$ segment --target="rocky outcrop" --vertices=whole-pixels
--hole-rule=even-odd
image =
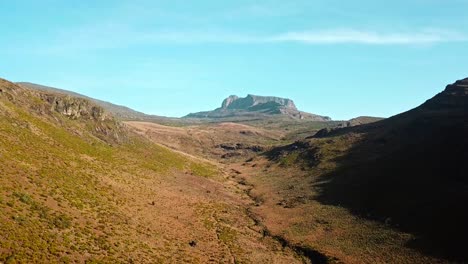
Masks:
[[[51,110],[59,113],[72,119],[92,119],[98,121],[103,121],[110,118],[104,111],[104,109],[98,106],[94,105],[88,100],[80,98],[69,96],[49,94],[40,94],[42,99],[50,104]]]
[[[115,117],[121,120],[147,120],[164,119],[166,118],[152,115],[148,115],[134,110],[124,106],[113,104],[109,102],[104,101],[93,98],[77,93],[70,91],[52,87],[45,86],[37,84],[25,82],[19,82],[18,85],[35,91],[39,91],[53,94],[66,95],[70,96],[74,98],[79,98],[87,100],[91,102],[97,106],[102,107],[106,112],[111,114]]]
[[[12,103],[18,107],[30,113],[41,117],[57,125],[62,126],[76,135],[82,135],[84,130],[86,130],[96,137],[110,144],[121,143],[128,140],[127,132],[123,124],[119,122],[110,114],[92,101],[87,99],[50,91],[41,91],[18,85],[0,78],[0,100],[6,100]],[[66,122],[63,122],[63,118],[75,120],[74,125],[70,125]],[[3,114],[8,114],[8,111],[3,111]],[[0,114],[2,109],[0,108]]]
[[[24,92],[22,88],[4,79],[0,78],[0,97],[6,98],[8,100],[14,102],[18,94]]]
[[[252,145],[240,143],[233,144],[225,143],[217,146],[215,147],[223,149],[227,151],[238,150],[246,150],[254,152],[260,152],[264,150],[265,149],[261,146],[257,145]]]
[[[78,120],[82,122],[88,122],[92,124],[92,128],[91,133],[107,143],[120,143],[127,140],[127,134],[122,124],[116,120],[101,107],[96,105],[89,100],[61,94],[47,93],[39,92],[39,98],[42,99],[51,108],[47,109],[43,109],[39,112],[46,113],[49,111],[58,113],[72,120]]]

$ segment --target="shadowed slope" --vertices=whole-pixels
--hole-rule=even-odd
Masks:
[[[403,229],[417,234],[418,238],[409,245],[420,248],[428,253],[458,259],[468,259],[463,246],[465,238],[468,234],[468,211],[466,205],[468,201],[468,130],[468,78],[447,87],[444,91],[417,108],[407,112],[372,125],[360,127],[345,133],[342,137],[358,134],[360,138],[343,156],[336,159],[338,169],[323,178],[329,181],[322,185],[323,193],[321,199],[325,202],[342,204],[362,214],[374,216],[398,226]]]
[[[431,255],[446,257],[450,259],[467,260],[468,256],[464,248],[464,241],[468,233],[468,211],[466,206],[468,202],[468,136],[468,78],[448,86],[445,90],[417,108],[382,121],[360,126],[320,132],[316,137],[270,153],[270,157],[285,162],[303,164],[312,175],[319,175],[312,183],[313,188],[319,190],[318,200],[326,204],[343,206],[364,217],[384,222],[388,225],[412,233],[417,237],[407,245]]]

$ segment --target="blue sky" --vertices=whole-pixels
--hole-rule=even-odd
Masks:
[[[74,1],[30,1],[3,1],[0,5],[0,77],[14,81],[27,81],[71,90],[97,98],[128,106],[147,113],[170,116],[182,116],[188,113],[216,108],[226,96],[233,94],[243,96],[247,94],[270,95],[292,98],[301,110],[330,116],[334,119],[348,119],[359,115],[390,116],[417,106],[443,89],[446,84],[468,76],[468,0],[363,0],[359,1],[343,0],[262,0],[137,1]]]

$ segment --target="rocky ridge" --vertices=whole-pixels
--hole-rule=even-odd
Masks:
[[[97,105],[92,101],[88,99],[51,91],[36,90],[10,82],[0,78],[0,98],[4,98],[8,101],[26,108],[38,114],[47,119],[60,120],[57,116],[58,114],[71,120],[80,120],[88,123],[93,135],[108,143],[120,143],[126,140],[126,132],[124,126],[100,106]]]
[[[148,115],[138,111],[131,109],[127,107],[100,100],[93,98],[77,93],[70,91],[52,87],[37,84],[26,82],[18,82],[17,84],[22,87],[33,90],[43,92],[70,96],[73,98],[79,98],[91,102],[105,110],[105,112],[110,113],[115,117],[121,120],[144,120],[163,119],[163,117],[156,116],[152,115]]]

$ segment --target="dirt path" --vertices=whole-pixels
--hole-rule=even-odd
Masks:
[[[271,232],[268,228],[262,221],[262,216],[256,212],[256,208],[260,207],[263,203],[263,199],[255,194],[254,185],[248,181],[252,167],[249,168],[245,162],[240,163],[233,163],[227,166],[232,179],[235,183],[237,188],[241,189],[251,202],[247,206],[246,211],[249,217],[255,222],[256,230],[262,233],[263,237],[267,237],[279,243],[284,250],[292,251],[296,256],[300,258],[303,263],[312,263],[316,264],[327,263],[340,263],[337,259],[329,257],[317,250],[292,243],[282,236]]]

